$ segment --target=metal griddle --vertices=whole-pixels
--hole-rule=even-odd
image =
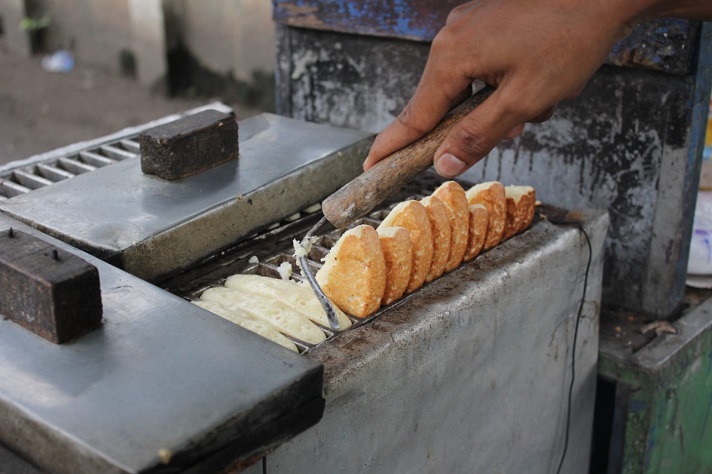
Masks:
[[[197,300],[206,289],[222,285],[228,277],[237,273],[255,274],[276,279],[282,278],[278,267],[287,261],[294,270],[290,278],[297,281],[308,283],[294,255],[293,241],[298,240],[323,217],[316,204],[273,224],[272,228],[258,233],[243,240],[233,247],[217,253],[210,258],[172,277],[157,283],[160,287],[189,301]],[[342,229],[332,229],[316,237],[306,260],[314,275],[322,266],[322,260],[346,230],[365,223],[376,228],[398,202],[410,199],[418,200],[430,194],[445,180],[432,171],[427,171],[394,192],[388,199],[366,215],[353,221]],[[306,353],[323,344],[327,344],[342,333],[370,323],[385,313],[399,306],[418,292],[405,295],[390,305],[382,307],[368,318],[358,318],[347,314],[353,324],[348,328],[335,330],[330,327],[317,324],[327,337],[326,341],[316,345],[288,336],[297,346],[302,353]],[[462,183],[466,188],[472,183]]]

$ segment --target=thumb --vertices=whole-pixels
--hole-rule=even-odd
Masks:
[[[453,178],[463,173],[483,158],[501,141],[511,136],[513,130],[521,129],[522,124],[526,121],[525,115],[515,112],[516,108],[509,105],[509,101],[502,92],[501,86],[484,102],[454,125],[442,143],[435,152],[434,163],[436,171],[445,178]]]

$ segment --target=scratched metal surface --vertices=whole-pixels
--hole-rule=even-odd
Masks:
[[[420,289],[417,295],[371,324],[360,327],[313,351],[310,357],[324,364],[326,409],[320,423],[266,456],[267,473],[396,472],[400,473],[465,472],[555,473],[562,447],[574,323],[582,292],[588,253],[585,241],[578,229],[557,227],[543,220],[525,232]],[[578,342],[569,449],[563,472],[579,474],[588,463],[598,351],[598,326],[604,241],[608,217],[599,211],[579,213],[592,240],[593,257]]]
[[[704,51],[712,43],[709,26],[705,26],[696,75],[680,76],[654,73],[647,70],[606,66],[595,75],[579,98],[562,104],[552,120],[542,125],[529,125],[521,138],[502,145],[464,176],[468,181],[501,180],[507,184],[527,183],[536,187],[544,201],[608,209],[612,223],[606,249],[607,269],[604,283],[605,301],[665,318],[682,303],[692,213],[701,159],[701,150],[710,86],[712,55]],[[396,39],[380,40],[376,38],[293,28],[278,29],[280,112],[300,119],[351,127],[377,132],[394,119],[413,94],[426,60],[428,45]]]
[[[381,129],[400,112],[414,91],[428,56],[428,48],[425,44],[397,39],[382,39],[364,36],[353,36],[291,28],[277,28],[278,43],[277,62],[278,113],[313,122],[352,127],[361,130],[376,132]]]
[[[461,0],[361,0],[274,0],[273,17],[277,23],[288,26],[313,29],[318,29],[351,34],[388,37],[430,42],[446,21],[448,13],[456,6],[465,2]],[[663,19],[636,25],[629,37],[618,43],[607,59],[612,64],[640,67],[676,74],[686,74],[692,71],[694,48],[698,37],[700,22],[672,19]]]

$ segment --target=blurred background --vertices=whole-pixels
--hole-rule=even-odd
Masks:
[[[264,0],[212,0],[208,2],[191,2],[187,0],[0,0],[0,165],[73,143],[98,137],[218,99],[233,107],[240,118],[275,109],[274,73],[275,49],[274,27],[271,17],[271,2]]]

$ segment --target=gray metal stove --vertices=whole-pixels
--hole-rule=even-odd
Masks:
[[[193,468],[209,472],[226,463],[240,462],[285,440],[318,421],[323,410],[321,366],[306,358],[300,357],[129,274],[0,214],[0,233],[22,230],[88,261],[99,269],[103,309],[102,327],[67,344],[53,344],[6,319],[0,319],[0,441],[43,470],[68,473],[172,471]]]
[[[264,393],[265,399],[252,398],[250,425],[269,434],[261,438],[253,432],[234,432],[229,410],[211,412],[215,396],[230,408],[257,379],[280,384],[251,361],[280,364],[286,351],[217,319],[187,302],[203,289],[238,271],[274,274],[275,267],[290,256],[292,239],[301,236],[316,218],[312,206],[355,175],[372,138],[370,134],[264,115],[240,122],[241,155],[238,161],[171,184],[141,174],[139,161],[131,159],[5,200],[0,210],[48,234],[122,268],[153,285],[89,256],[102,270],[102,291],[112,304],[102,329],[70,345],[36,349],[43,341],[30,334],[18,337],[13,350],[33,354],[27,369],[5,352],[0,369],[14,371],[13,378],[29,377],[41,387],[76,377],[65,372],[87,364],[71,360],[78,348],[88,343],[108,366],[90,365],[86,377],[111,387],[126,386],[133,395],[114,410],[118,398],[87,388],[86,392],[110,403],[99,420],[65,418],[71,429],[133,440],[133,432],[101,420],[121,418],[126,424],[151,425],[154,444],[143,454],[128,453],[126,459],[143,459],[111,466],[128,472],[166,469],[216,472],[216,466],[242,467],[261,459],[252,469],[270,472],[434,472],[509,470],[551,472],[559,462],[568,428],[569,443],[563,472],[578,472],[588,464],[593,416],[604,239],[608,226],[607,214],[597,211],[562,212],[545,206],[533,227],[343,332],[329,333],[326,343],[303,348],[291,366],[312,375],[297,378],[307,386],[292,402]],[[55,425],[50,412],[27,414],[21,408],[33,401],[31,394],[4,389],[2,402],[20,413],[21,429],[11,436],[1,429],[0,439],[31,461],[53,471],[91,472],[94,465],[86,462],[82,438],[70,435],[63,445],[68,454],[60,456],[58,448],[44,455],[34,433]],[[288,440],[317,420],[289,408],[317,389],[327,408],[317,425]],[[428,173],[393,199],[428,194],[440,182]],[[207,410],[214,425],[187,430],[182,420],[204,417]],[[339,234],[324,237],[312,256],[314,266]],[[51,370],[33,373],[49,351],[59,355]],[[63,400],[81,407],[85,391],[69,390]],[[176,416],[152,420],[148,414],[158,406]],[[365,219],[376,224],[386,211],[388,203]],[[573,359],[575,367],[570,419],[567,413]],[[136,303],[123,308],[121,295],[137,293]],[[136,369],[148,385],[126,383]],[[164,466],[155,446],[175,454]],[[187,374],[199,389],[180,391]],[[295,424],[285,431],[275,430],[271,420]],[[9,331],[8,339],[24,330],[7,321]],[[578,343],[572,360],[574,332],[578,326]],[[156,388],[166,378],[175,384]],[[143,374],[147,360],[152,370]]]

